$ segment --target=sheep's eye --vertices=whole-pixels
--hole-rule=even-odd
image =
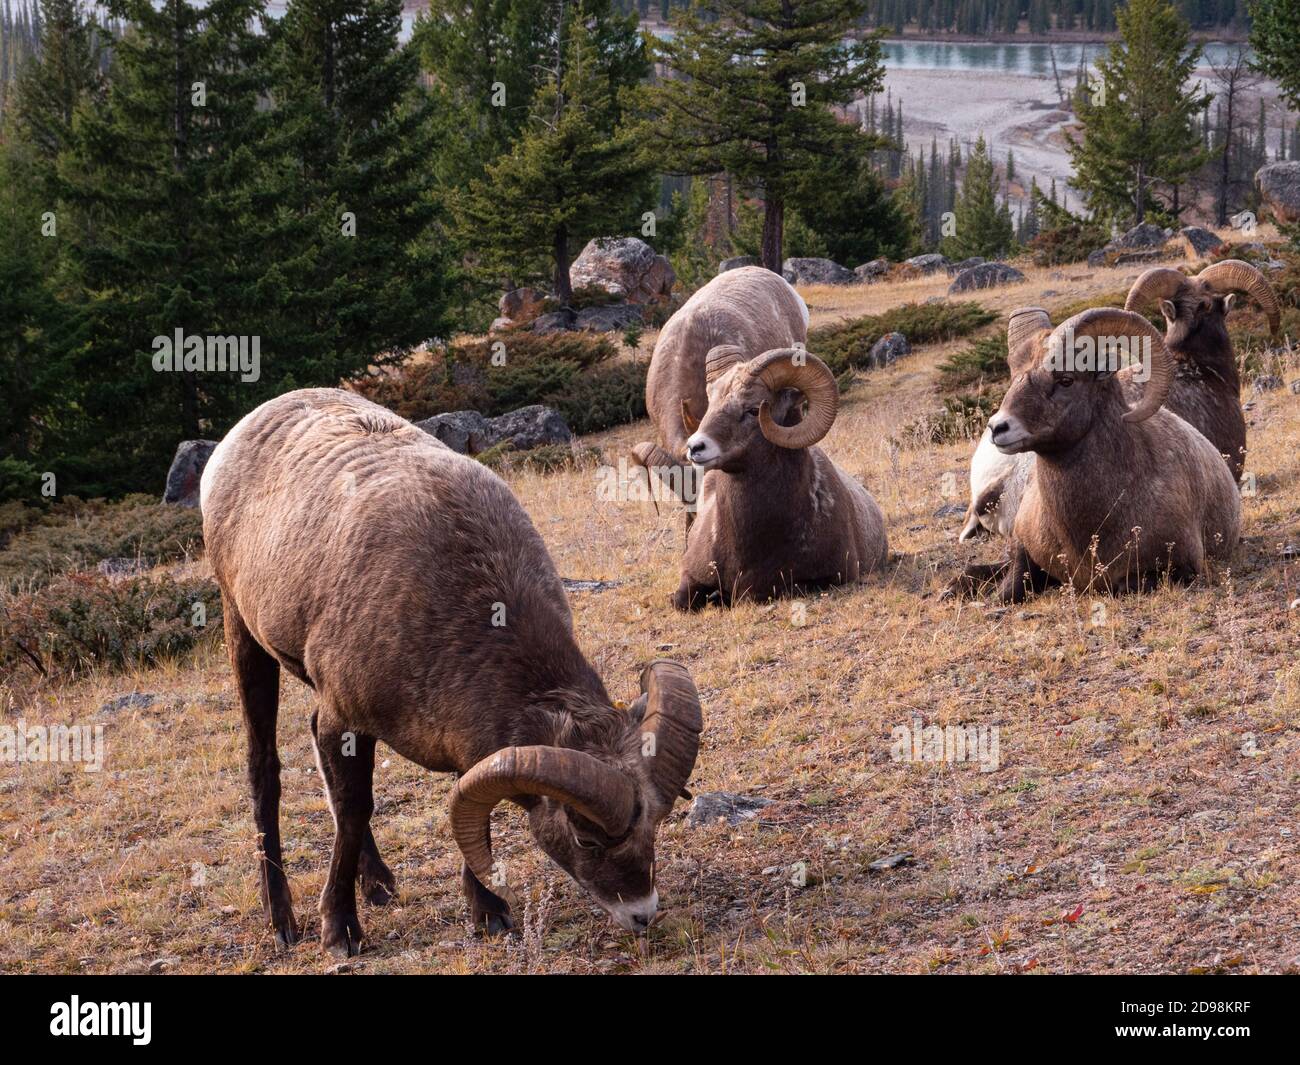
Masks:
[[[760,410],[756,407],[745,409],[743,416],[746,417],[757,417]]]
[[[591,852],[603,850],[603,844],[599,842],[589,839],[584,839],[575,832],[573,835],[574,843],[581,849]]]
[[[1058,385],[1063,388],[1067,388],[1072,385],[1074,380],[1071,376],[1066,375],[1058,378],[1057,381]]]

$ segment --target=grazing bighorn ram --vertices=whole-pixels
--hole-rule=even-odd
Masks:
[[[1035,454],[1015,521],[1010,562],[995,567],[969,566],[957,586],[968,593],[978,580],[999,577],[1002,601],[1020,601],[1028,591],[1040,591],[1050,583],[1098,584],[1112,592],[1138,590],[1159,573],[1184,582],[1204,573],[1207,558],[1228,558],[1239,538],[1240,500],[1235,481],[1213,445],[1186,421],[1162,407],[1173,381],[1173,361],[1159,332],[1139,314],[1100,308],[1076,315],[1055,329],[1017,330],[1016,375],[988,429],[994,446],[1005,455]],[[1150,376],[1138,402],[1131,406],[1128,393],[1109,359],[1075,368],[1073,344],[1085,339],[1104,350],[1117,339],[1149,343]]]
[[[281,855],[276,727],[280,667],[310,686],[319,698],[311,730],[336,829],[330,871],[320,902],[323,947],[340,956],[356,953],[362,938],[353,889],[357,878],[370,901],[383,902],[396,890],[370,829],[374,751],[377,740],[427,769],[461,773],[450,802],[450,829],[465,859],[462,877],[473,919],[493,931],[510,927],[500,874],[491,857],[489,818],[494,805],[508,798],[526,809],[538,844],[626,928],[644,931],[657,909],[653,864],[655,831],[683,789],[696,758],[701,721],[699,698],[687,671],[675,662],[653,661],[641,676],[641,695],[628,710],[617,710],[575,641],[566,595],[542,540],[505,483],[481,464],[451,451],[406,421],[347,391],[319,389],[288,393],[251,412],[221,441],[200,483],[206,547],[222,594],[227,642],[245,718],[264,907],[280,944],[299,938]]]
[[[801,346],[806,342],[809,313],[805,302],[782,276],[762,267],[744,267],[722,273],[698,290],[667,322],[657,340],[647,377],[646,394],[648,414],[656,429],[659,443],[639,443],[633,451],[638,461],[658,472],[688,504],[696,499],[695,482],[685,455],[685,446],[708,405],[706,367],[708,352],[722,344],[737,347],[747,360],[771,349]]]

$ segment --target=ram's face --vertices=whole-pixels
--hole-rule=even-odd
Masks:
[[[639,804],[628,833],[617,839],[611,838],[599,827],[568,807],[550,799],[543,799],[530,811],[530,827],[541,848],[602,906],[619,925],[630,931],[641,933],[647,930],[657,911],[658,895],[654,885],[655,837],[657,826],[649,810]]]
[[[1041,365],[1015,377],[997,413],[990,419],[989,428],[993,444],[1005,455],[1032,451],[1045,452],[1067,448],[1081,439],[1092,427],[1098,405],[1109,398],[1102,393],[1114,387],[1112,372],[1075,372],[1057,371]]]
[[[1233,307],[1237,298],[1235,293],[1219,294],[1200,284],[1189,284],[1173,298],[1160,300],[1160,309],[1166,324],[1166,339],[1168,344],[1175,347],[1183,345],[1196,333],[1207,326],[1222,328],[1227,314]]]
[[[760,380],[752,376],[743,364],[732,367],[708,386],[709,407],[697,429],[686,442],[686,457],[700,470],[718,469],[736,473],[744,468],[749,458],[765,441],[759,422],[759,411],[764,401],[769,404],[773,418],[780,426],[798,423],[801,407],[801,395],[792,389],[783,389],[776,395]]]

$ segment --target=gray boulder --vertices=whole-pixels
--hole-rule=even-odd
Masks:
[[[1300,161],[1279,161],[1264,166],[1255,174],[1255,182],[1264,202],[1271,210],[1277,220],[1284,223],[1300,222]]]
[[[881,368],[891,365],[899,359],[911,353],[910,343],[902,333],[896,332],[890,332],[881,337],[872,347],[868,357],[869,364],[874,367]]]
[[[1113,265],[1117,266],[1128,265],[1137,265],[1153,263],[1161,260],[1164,256],[1163,250],[1157,248],[1145,249],[1120,252],[1114,256]]]
[[[983,264],[987,261],[984,257],[975,256],[956,262],[950,262],[945,268],[949,276],[955,276],[963,271],[979,265]]]
[[[599,288],[630,303],[657,303],[669,298],[676,276],[667,259],[639,238],[625,237],[594,238],[588,243],[570,268],[570,283],[575,290],[587,287]]]
[[[741,795],[728,792],[700,793],[695,796],[687,813],[687,824],[693,826],[708,825],[724,819],[727,824],[734,826],[757,817],[761,810],[773,802],[769,799]]]
[[[515,451],[523,451],[549,444],[568,444],[573,438],[572,432],[561,414],[554,409],[538,404],[527,406],[489,420],[494,439],[492,445],[508,440]]]
[[[595,332],[621,332],[634,322],[644,322],[640,306],[627,303],[620,303],[586,308],[577,313],[574,329]]]
[[[947,257],[936,253],[926,253],[905,260],[904,265],[910,266],[924,274],[929,274],[946,269],[950,261]]]
[[[541,313],[547,294],[530,287],[521,287],[505,292],[498,301],[499,315],[514,322],[524,323],[534,319]]]
[[[1261,394],[1265,392],[1274,391],[1282,388],[1284,384],[1283,380],[1279,375],[1269,374],[1255,378],[1253,385],[1253,389],[1256,394]]]
[[[761,265],[757,257],[746,255],[727,258],[721,261],[718,268],[719,274],[732,270],[744,267]]]
[[[833,284],[837,285],[853,283],[855,279],[854,273],[829,259],[810,257],[786,258],[782,271],[785,280],[792,284],[812,285],[817,284]]]
[[[477,411],[468,410],[445,413],[414,423],[417,427],[434,437],[454,451],[462,454],[473,455],[485,450],[497,441],[489,420]]]
[[[1185,242],[1192,257],[1197,258],[1207,256],[1223,243],[1221,239],[1213,232],[1205,228],[1197,226],[1189,226],[1180,229],[1180,235]]]
[[[1109,246],[1114,250],[1138,250],[1160,248],[1172,237],[1172,231],[1153,224],[1144,222],[1132,228],[1113,240]]]
[[[993,287],[1025,280],[1023,273],[1007,264],[995,262],[985,262],[966,269],[959,273],[950,286],[948,292],[952,294]]]
[[[532,331],[541,334],[549,334],[572,330],[575,326],[577,315],[574,311],[568,308],[562,308],[556,311],[541,315],[534,319],[531,326]]]
[[[856,279],[861,283],[871,283],[887,275],[891,265],[888,259],[878,258],[855,267],[853,272]]]
[[[199,507],[199,491],[201,474],[217,445],[216,441],[199,439],[183,441],[178,445],[167,476],[163,502],[188,507]]]

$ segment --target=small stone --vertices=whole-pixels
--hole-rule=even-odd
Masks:
[[[967,513],[967,508],[960,504],[953,503],[943,505],[934,512],[933,517],[940,518],[958,516],[963,516]]]
[[[561,577],[561,583],[566,590],[574,592],[596,592],[618,587],[623,582],[618,580],[602,580],[576,579]]]
[[[150,962],[147,971],[151,974],[157,974],[174,967],[180,963],[180,959],[176,957],[160,957]]]
[[[1270,391],[1274,391],[1283,387],[1285,381],[1279,376],[1270,374],[1256,377],[1253,383],[1254,392],[1258,394]]]
[[[910,344],[905,336],[898,332],[890,332],[881,337],[872,347],[867,360],[872,367],[883,368],[891,365],[899,359],[910,354],[911,350]]]
[[[763,808],[772,804],[772,800],[726,792],[696,794],[688,811],[686,824],[694,826],[711,824],[721,819],[729,825],[735,826],[756,817]]]
[[[900,852],[874,861],[868,864],[868,869],[875,872],[885,871],[906,864],[912,863],[914,859],[912,852]]]
[[[140,693],[136,692],[117,697],[101,705],[97,711],[97,715],[111,715],[126,709],[143,709],[153,706],[158,700],[158,696],[150,693]]]

